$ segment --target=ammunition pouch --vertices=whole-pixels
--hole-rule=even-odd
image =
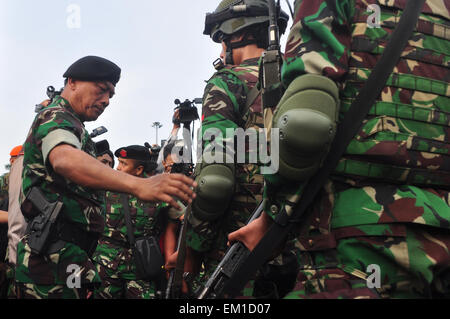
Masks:
[[[213,164],[203,164],[196,180],[198,184],[197,191],[197,196],[192,205],[192,213],[195,218],[201,221],[214,221],[224,214],[230,202],[234,192],[235,186],[235,169],[234,164],[225,163],[223,164],[211,163]]]
[[[279,174],[285,178],[297,181],[305,181],[315,173],[321,166],[327,154],[335,135],[339,109],[339,98],[338,89],[333,81],[323,76],[308,74],[295,79],[289,86],[282,98],[273,117],[272,128],[279,128]]]

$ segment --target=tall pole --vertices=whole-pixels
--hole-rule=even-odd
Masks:
[[[162,127],[163,125],[159,122],[154,122],[152,126],[153,127],[155,127],[156,131],[156,144],[159,145],[158,142],[158,129]]]

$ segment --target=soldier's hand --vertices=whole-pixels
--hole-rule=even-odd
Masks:
[[[177,197],[182,201],[186,203],[191,203],[196,196],[196,195],[193,189],[198,185],[193,180],[181,174],[161,174],[148,178],[139,179],[139,184],[135,186],[135,195],[140,199],[144,201],[166,202],[167,203],[176,209],[181,210],[181,208],[173,197]]]
[[[242,242],[251,252],[254,249],[270,227],[273,221],[268,215],[263,212],[259,217],[243,227],[233,232],[228,235],[229,242],[228,245],[230,245],[230,242],[238,241]]]

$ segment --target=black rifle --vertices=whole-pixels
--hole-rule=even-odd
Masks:
[[[197,298],[202,299],[208,298],[209,299],[219,298],[223,297],[223,289],[226,282],[230,279],[237,269],[248,256],[251,252],[240,242],[235,242],[227,251],[225,255],[217,267],[204,286],[203,290],[200,293]],[[265,202],[263,200],[258,206],[249,220],[247,224],[258,218],[263,211]]]
[[[50,236],[56,225],[56,221],[63,206],[63,203],[58,201],[53,203],[48,202],[39,188],[34,187],[29,191],[21,208],[23,212],[33,212],[32,214],[37,216],[28,224],[27,233],[29,236],[28,243],[33,253],[40,254],[45,254],[50,243]]]
[[[268,258],[285,239],[288,233],[297,225],[311,217],[304,213],[312,203],[333,170],[334,170],[350,142],[360,129],[364,119],[385,85],[414,29],[425,0],[409,0],[397,26],[392,35],[380,59],[342,121],[339,125],[336,138],[333,142],[324,166],[307,182],[301,199],[295,206],[291,216],[284,211],[280,212],[275,221],[257,245],[251,252],[244,246],[241,255],[247,254],[248,256],[238,260],[238,264],[232,264],[232,273],[220,283],[220,287],[212,293],[200,295],[204,298],[220,298],[227,297],[232,298],[239,293],[252,275],[266,262]]]
[[[47,95],[50,101],[49,105],[50,104],[54,102],[55,97],[61,94],[63,90],[63,88],[62,88],[58,91],[57,92],[53,86],[48,86],[46,92]],[[41,104],[37,104],[35,107],[35,112],[38,113],[45,107]]]

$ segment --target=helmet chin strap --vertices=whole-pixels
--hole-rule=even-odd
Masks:
[[[230,65],[234,65],[233,53],[233,49],[244,47],[251,44],[257,44],[256,40],[246,38],[248,39],[243,39],[242,41],[236,42],[231,42],[231,39],[224,40],[225,43],[227,48],[226,51],[225,60],[225,64]]]

